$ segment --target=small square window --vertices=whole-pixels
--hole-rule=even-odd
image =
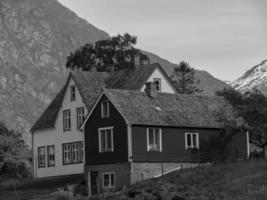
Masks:
[[[109,102],[107,101],[103,101],[101,104],[101,116],[102,118],[106,118],[109,117]]]
[[[103,185],[103,188],[114,188],[115,186],[115,173],[113,172],[105,172],[107,173],[103,173],[103,174],[102,178],[103,177],[102,181]]]
[[[198,133],[185,133],[185,147],[186,149],[193,148],[199,148],[199,137]]]

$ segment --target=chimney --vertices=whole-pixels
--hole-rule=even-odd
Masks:
[[[154,82],[146,82],[145,88],[145,92],[148,96],[152,98],[156,98],[157,96],[156,86]]]

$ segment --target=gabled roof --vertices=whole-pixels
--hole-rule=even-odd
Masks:
[[[76,71],[70,73],[66,82],[62,89],[60,91],[52,101],[34,125],[31,130],[33,131],[38,130],[50,128],[53,128],[55,125],[56,119],[59,111],[61,107],[62,102],[64,98],[67,87],[71,78],[72,77],[77,87],[88,110],[89,110],[95,100],[104,86],[104,74],[100,73],[92,73],[86,72]]]
[[[158,93],[156,98],[149,97],[145,92],[126,90],[107,89],[102,93],[107,96],[112,103],[124,117],[127,123],[131,124],[142,125],[168,126],[181,127],[192,127],[215,128],[223,128],[225,122],[219,120],[218,116],[222,114],[229,120],[235,120],[239,124],[243,123],[242,118],[236,118],[236,114],[230,104],[222,97],[213,97],[193,95],[172,94],[164,93]]]
[[[116,72],[111,73],[101,72],[83,72],[78,70],[70,73],[68,79],[63,87],[40,117],[33,126],[31,130],[33,131],[38,130],[49,128],[54,128],[55,124],[58,113],[61,107],[62,102],[64,98],[65,92],[68,85],[71,77],[72,77],[81,95],[82,99],[88,110],[90,110],[97,97],[103,88],[112,88],[121,89],[136,90],[140,90],[143,86],[152,73],[158,68],[166,76],[165,78],[169,81],[167,76],[159,64],[148,64],[150,65],[138,66],[133,70],[123,70]]]

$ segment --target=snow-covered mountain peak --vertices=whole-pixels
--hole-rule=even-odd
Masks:
[[[236,89],[242,92],[248,91],[254,88],[256,88],[260,90],[265,94],[267,94],[267,59],[255,66],[249,70],[242,76],[236,80],[231,83],[231,86]]]

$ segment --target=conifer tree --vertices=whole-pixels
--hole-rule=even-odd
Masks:
[[[185,94],[191,94],[197,92],[201,92],[201,90],[195,86],[200,81],[196,82],[194,79],[194,72],[195,74],[194,68],[193,68],[187,63],[183,61],[181,61],[178,66],[174,68],[173,75],[172,73],[171,79],[176,88],[178,92],[178,93]]]

